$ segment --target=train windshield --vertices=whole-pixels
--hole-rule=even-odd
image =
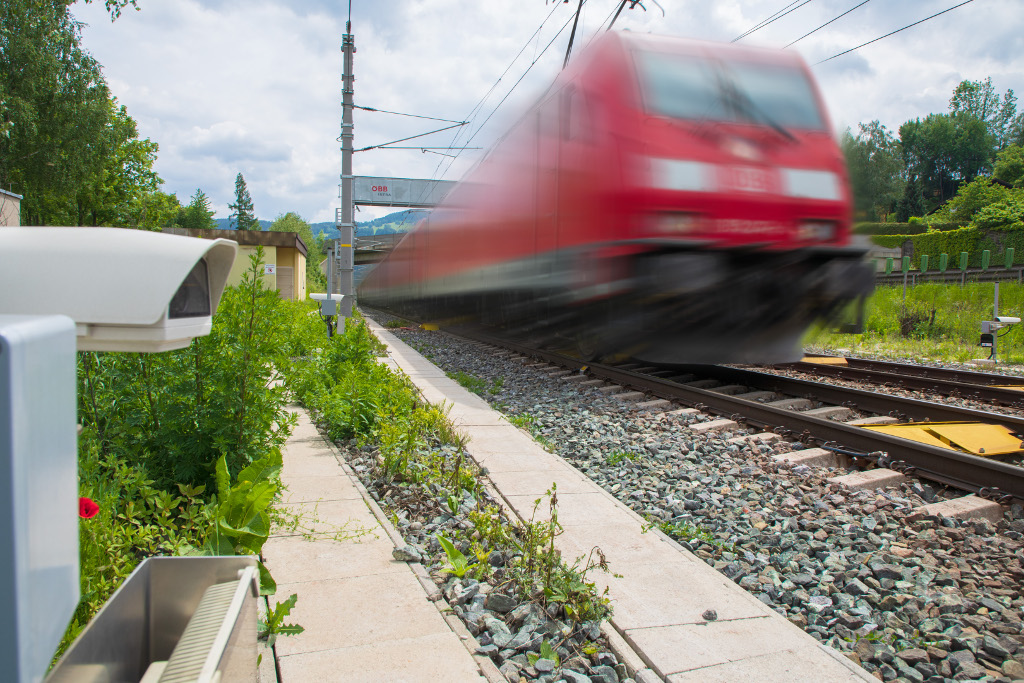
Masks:
[[[710,61],[696,56],[639,51],[636,55],[646,110],[653,114],[683,119],[754,123],[775,127],[811,130],[824,130],[824,123],[810,84],[802,70],[792,66],[741,61]]]

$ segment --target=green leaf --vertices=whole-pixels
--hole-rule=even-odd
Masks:
[[[277,585],[270,572],[263,562],[258,562],[259,577],[260,585],[260,595],[265,596],[275,594],[277,590]],[[297,599],[297,595],[291,596]],[[294,605],[294,601],[292,601],[292,606]],[[289,612],[292,607],[289,607]]]

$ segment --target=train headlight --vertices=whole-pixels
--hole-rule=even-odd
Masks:
[[[798,233],[798,239],[805,241],[817,241],[821,242],[833,240],[837,234],[837,223],[830,221],[804,221],[799,224]]]
[[[649,221],[649,225],[652,232],[663,235],[684,235],[696,231],[699,225],[699,218],[698,214],[678,212],[667,212],[653,215]]]

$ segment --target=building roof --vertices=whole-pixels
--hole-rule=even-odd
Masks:
[[[24,199],[22,195],[15,194],[11,192],[1,189],[0,190],[0,194],[14,198],[18,199],[19,200]]]
[[[164,232],[208,239],[215,239],[222,238],[236,241],[240,245],[258,245],[291,248],[297,248],[304,257],[307,255],[307,247],[298,234],[294,232],[205,229],[190,229],[176,227],[172,228],[164,228]]]

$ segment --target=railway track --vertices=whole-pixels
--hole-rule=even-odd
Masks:
[[[892,362],[830,356],[809,356],[804,361],[767,367],[766,371],[795,371],[816,376],[863,382],[914,391],[923,391],[949,397],[972,399],[997,406],[1024,408],[1024,378],[990,373],[975,372]]]
[[[982,497],[1004,503],[1024,500],[1024,467],[994,459],[884,433],[757,400],[687,384],[698,377],[724,383],[716,389],[740,387],[750,390],[798,397],[903,421],[926,422],[983,422],[1002,426],[1015,434],[1024,433],[1024,419],[1010,416],[922,401],[723,366],[704,366],[670,370],[589,363],[560,353],[535,348],[475,332],[457,331],[457,334],[547,362],[629,390],[727,417],[807,444],[816,445],[852,459],[855,465],[883,467],[955,488],[973,492]]]

